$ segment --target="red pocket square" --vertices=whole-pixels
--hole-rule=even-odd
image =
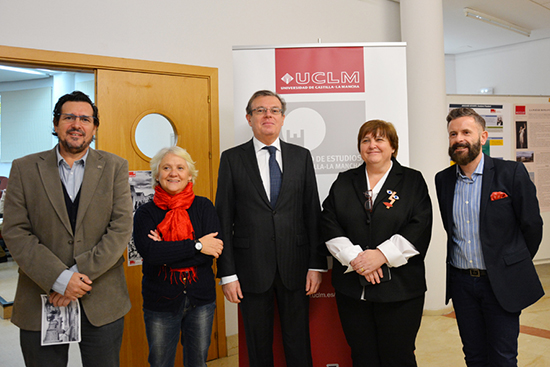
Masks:
[[[493,192],[490,197],[492,202],[493,201],[494,201],[502,199],[508,197],[508,196],[505,192],[501,192],[499,191],[497,192]]]

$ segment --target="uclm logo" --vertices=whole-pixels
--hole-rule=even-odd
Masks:
[[[276,78],[277,93],[284,94],[307,93],[348,93],[353,92],[360,93],[364,92],[364,74],[363,47],[313,47],[311,48],[279,48],[275,50]]]
[[[525,115],[526,113],[526,106],[524,105],[516,105],[515,108],[515,114],[518,115]]]
[[[335,78],[332,72],[315,72],[310,77],[310,72],[306,72],[302,74],[298,72],[294,78],[288,72],[280,79],[288,85],[294,80],[295,80],[298,85],[309,85],[311,82],[317,85],[334,84],[359,84],[360,79],[359,76],[359,71],[355,71],[350,76],[347,71],[342,71],[339,79]]]

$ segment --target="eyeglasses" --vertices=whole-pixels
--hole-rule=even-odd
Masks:
[[[365,204],[364,202],[364,207],[367,212],[371,213],[373,209],[373,202],[372,200],[373,194],[372,190],[368,190],[363,193],[366,199]]]
[[[79,115],[61,113],[60,116],[60,120],[65,123],[74,123],[78,117],[82,124],[92,124],[96,118],[93,116],[82,115],[78,116]]]
[[[252,112],[257,114],[258,115],[262,115],[267,113],[267,111],[274,115],[278,115],[282,114],[282,109],[280,108],[270,108],[270,109],[263,107],[257,107],[259,108],[252,109]]]

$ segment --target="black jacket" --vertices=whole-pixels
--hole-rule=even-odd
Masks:
[[[395,302],[414,298],[422,295],[426,290],[424,259],[430,242],[432,225],[432,207],[426,184],[420,172],[400,165],[394,158],[393,166],[374,204],[372,213],[368,213],[364,208],[365,198],[364,193],[367,189],[365,165],[340,173],[330,190],[329,195],[323,204],[322,223],[322,233],[324,242],[337,237],[347,237],[355,245],[359,245],[364,249],[374,249],[395,234],[399,234],[411,242],[420,254],[410,258],[407,264],[391,269],[391,280],[375,285],[366,285],[365,299],[375,302]],[[361,276],[354,272],[344,274],[346,268],[336,260],[333,263],[332,281],[335,289],[352,298],[360,299],[363,288],[360,282]],[[387,190],[395,191],[399,199],[388,209],[383,202],[389,202]]]

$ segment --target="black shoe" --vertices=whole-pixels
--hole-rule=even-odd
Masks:
[[[3,263],[8,261],[8,256],[2,256],[4,257],[0,257],[0,263]]]

